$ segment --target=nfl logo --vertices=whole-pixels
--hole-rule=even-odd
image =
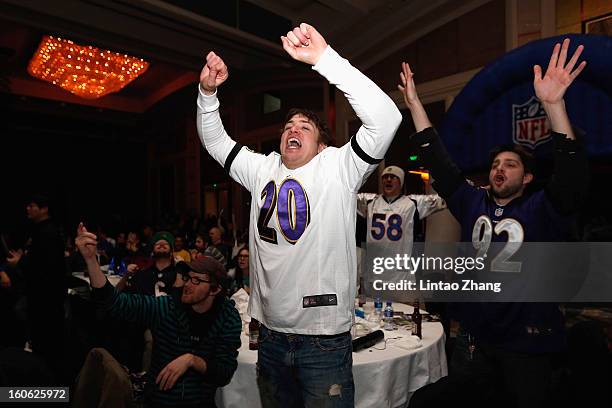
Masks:
[[[551,132],[550,125],[545,112],[539,100],[534,95],[526,102],[519,105],[512,104],[513,120],[513,140],[516,144],[520,144],[529,147],[533,149],[540,144],[545,143],[551,139]]]

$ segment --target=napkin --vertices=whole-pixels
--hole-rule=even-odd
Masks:
[[[235,301],[235,307],[239,313],[243,322],[249,323],[251,319],[247,312],[248,305],[249,299],[249,294],[242,288],[235,293],[230,298]]]
[[[355,317],[355,324],[359,324],[365,326],[372,331],[379,329],[381,325],[380,324],[379,322],[375,322],[359,317]]]
[[[406,350],[411,350],[416,349],[422,347],[422,341],[419,337],[412,335],[411,335],[398,340],[392,343],[391,342],[392,346],[400,348]]]

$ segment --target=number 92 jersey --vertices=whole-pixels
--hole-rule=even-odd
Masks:
[[[461,225],[461,240],[472,244],[480,257],[492,242],[505,243],[502,250],[496,248],[497,253],[489,251],[487,259],[491,262],[486,266],[491,272],[518,272],[525,275],[537,276],[549,274],[545,272],[546,258],[544,254],[538,258],[527,258],[515,255],[523,242],[557,242],[569,239],[571,217],[561,216],[554,207],[544,190],[522,195],[503,206],[496,204],[486,188],[476,188],[466,182],[461,185],[448,200],[449,209]],[[455,303],[453,310],[454,318],[460,320],[463,327],[482,341],[500,346],[505,349],[521,352],[538,353],[562,350],[565,346],[563,318],[556,304],[528,302],[496,303],[476,302],[474,303]],[[525,329],[530,326],[541,328],[548,335],[532,335]]]
[[[542,190],[516,198],[504,206],[499,205],[491,198],[487,189],[474,187],[466,182],[461,185],[448,201],[449,209],[461,225],[461,242],[476,242],[479,237],[485,236],[490,242],[554,242],[567,240],[569,236],[569,217],[562,217],[553,206],[545,191]]]

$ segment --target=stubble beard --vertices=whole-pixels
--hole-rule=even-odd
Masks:
[[[507,185],[503,187],[499,188],[492,183],[491,184],[491,194],[496,198],[505,199],[510,197],[521,191],[522,184],[511,185]]]

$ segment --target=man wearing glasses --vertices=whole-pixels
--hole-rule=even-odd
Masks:
[[[227,275],[222,265],[211,257],[200,258],[188,264],[181,261],[177,266],[182,272],[176,284],[182,283],[182,293],[178,291],[170,296],[155,297],[117,292],[101,271],[96,256],[97,237],[91,233],[81,224],[78,229],[76,244],[87,264],[92,288],[92,298],[96,303],[98,310],[108,313],[114,318],[144,324],[151,328],[155,345],[145,393],[146,406],[163,407],[213,407],[216,388],[228,384],[237,366],[238,349],[240,344],[241,321],[233,302],[224,295]]]

